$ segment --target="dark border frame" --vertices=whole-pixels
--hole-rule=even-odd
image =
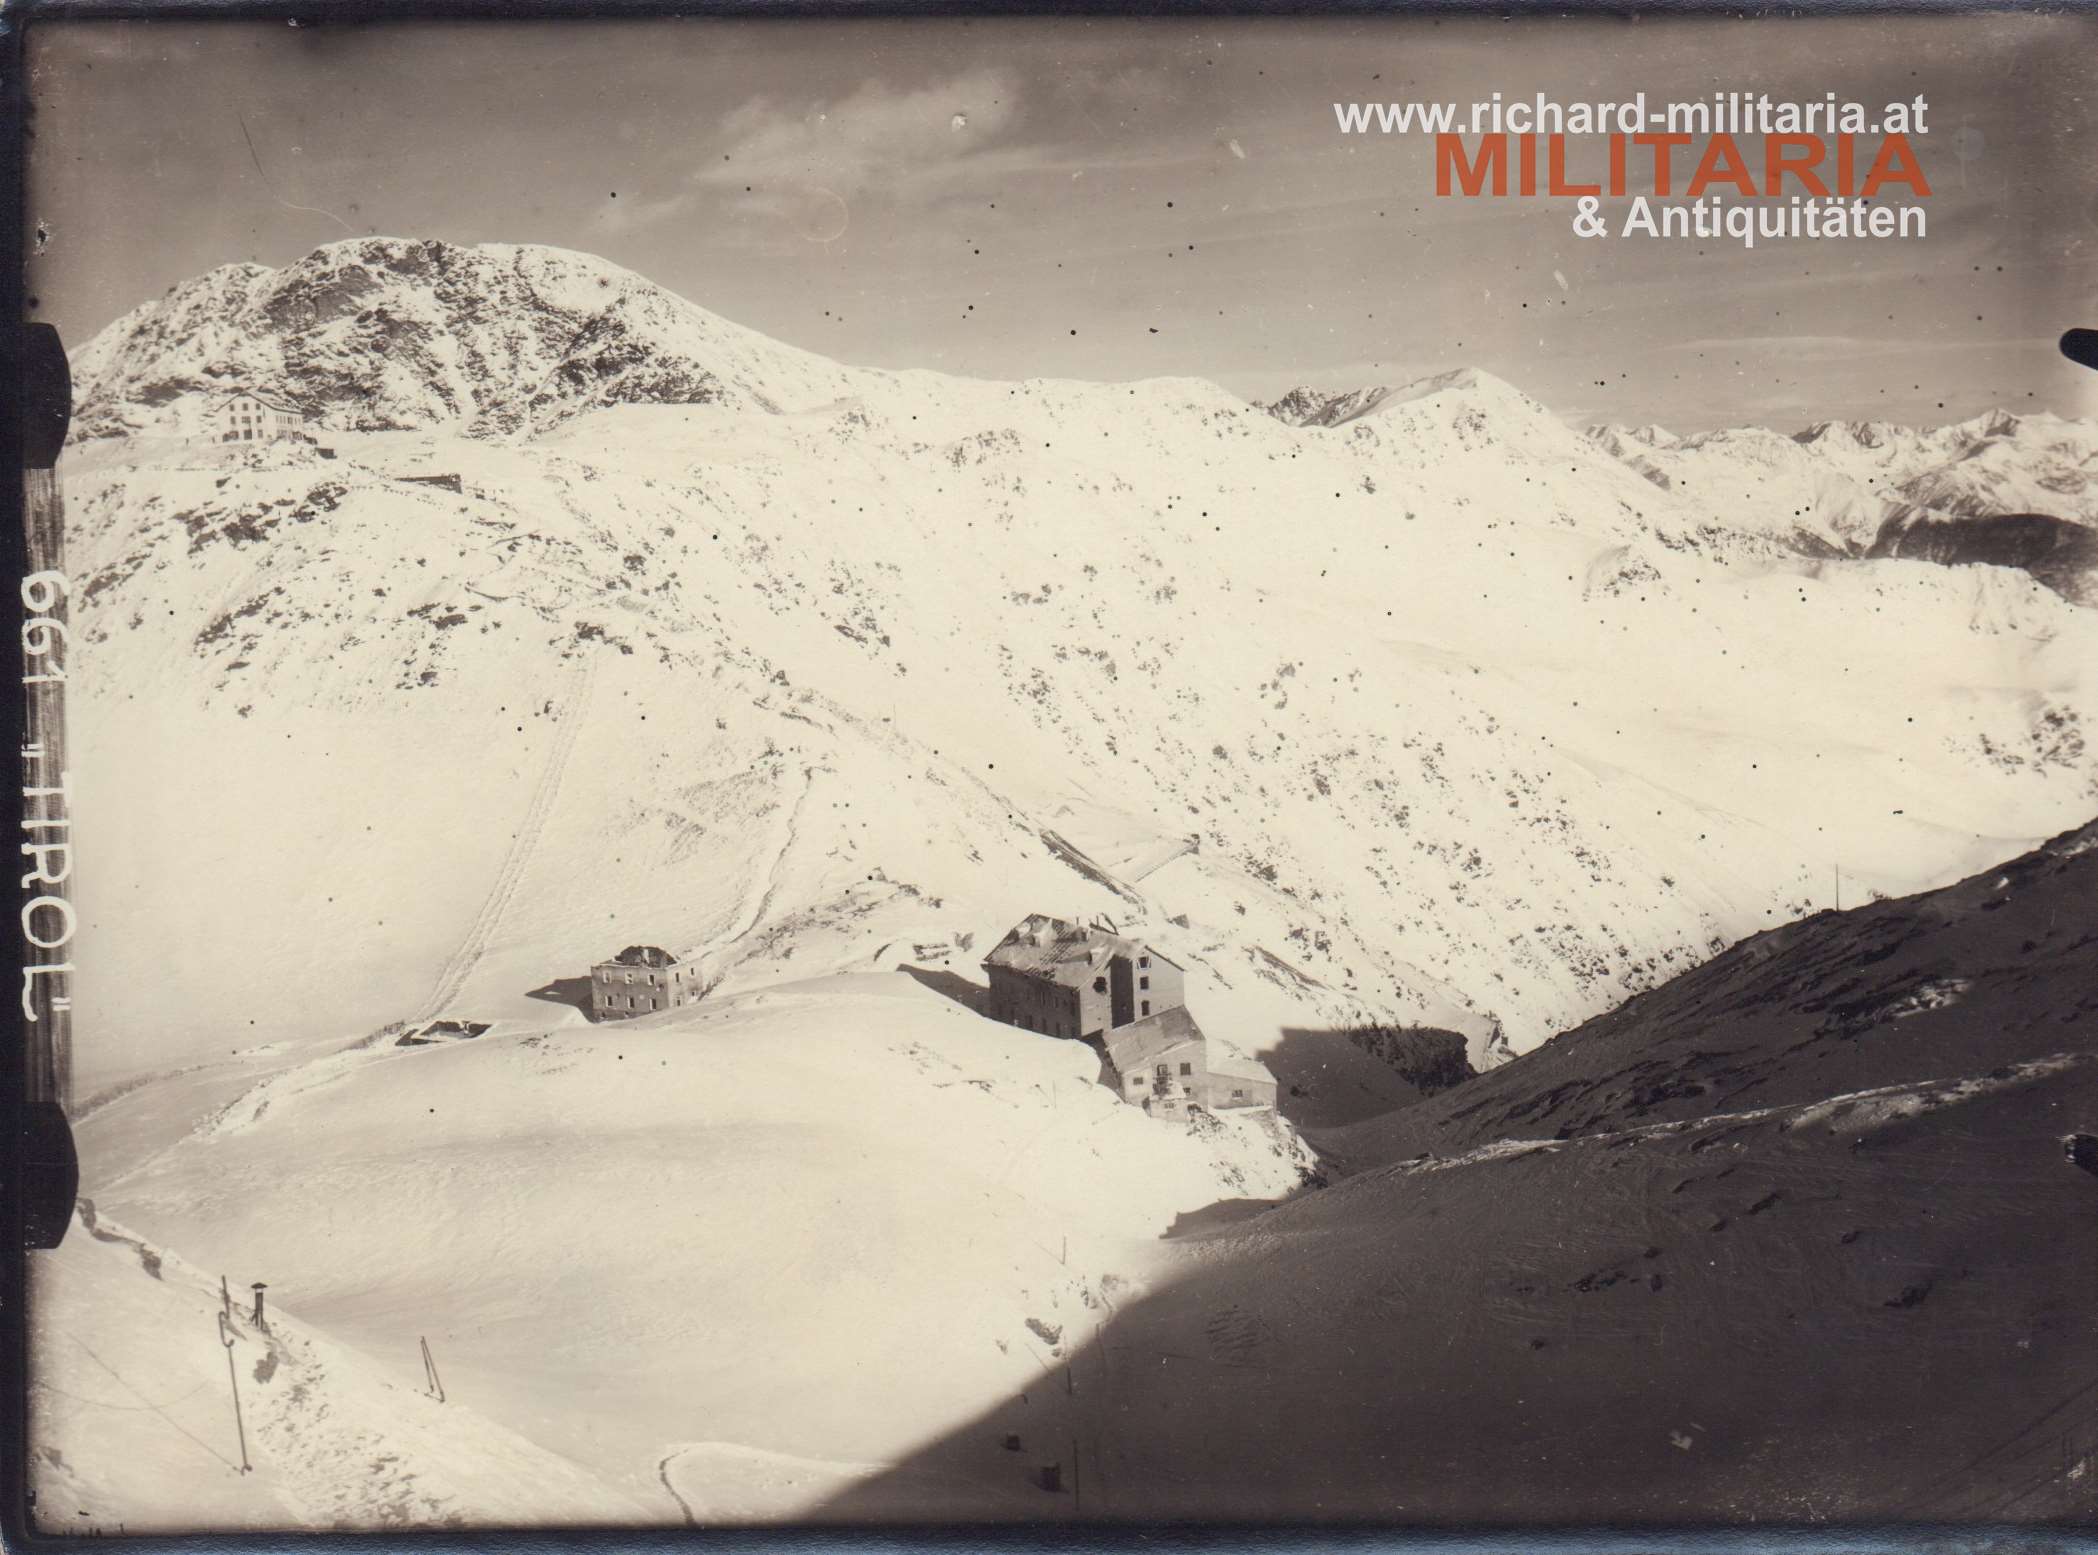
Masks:
[[[25,1033],[17,1001],[9,997],[0,1024],[0,1115],[8,1119],[0,1206],[0,1550],[81,1551],[110,1542],[153,1555],[399,1555],[548,1555],[581,1549],[604,1555],[632,1551],[1000,1551],[1023,1555],[1069,1550],[1292,1551],[1305,1555],[1404,1550],[1436,1554],[1662,1555],[1691,1550],[1719,1555],[1892,1555],[1985,1550],[1997,1555],[2098,1552],[2098,1530],[2041,1525],[1713,1526],[1570,1529],[1516,1524],[1469,1528],[1447,1526],[1103,1524],[1079,1523],[732,1527],[677,1530],[493,1529],[465,1534],[412,1529],[390,1534],[248,1533],[81,1537],[40,1533],[27,1521],[28,1359],[25,1294],[29,1252],[23,1251],[22,1167]],[[8,532],[5,618],[10,656],[25,613],[16,580],[27,571],[22,506],[22,324],[26,321],[27,147],[35,132],[24,66],[26,28],[46,20],[276,21],[321,27],[426,21],[622,20],[672,17],[840,19],[1083,16],[1227,19],[1268,16],[1468,15],[1539,20],[1654,16],[1726,18],[2098,12],[2097,0],[1806,0],[1794,6],[1742,5],[1725,0],[1660,0],[1644,5],[1598,0],[1012,0],[14,0],[0,11],[0,242],[9,259],[0,272],[0,518]],[[10,668],[1,694],[12,730],[22,729],[23,688]],[[20,821],[19,784],[11,783],[9,807]]]

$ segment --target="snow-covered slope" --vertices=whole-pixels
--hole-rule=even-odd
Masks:
[[[396,383],[407,355],[341,345],[334,364],[422,430],[323,433],[336,457],[291,444],[253,453],[164,438],[93,438],[66,459],[81,612],[77,774],[83,833],[136,863],[123,879],[83,866],[82,1066],[94,1085],[278,1036],[353,1035],[418,1011],[543,1018],[536,991],[635,938],[703,952],[714,978],[761,980],[802,914],[867,924],[838,936],[838,964],[875,953],[904,919],[925,933],[992,933],[1028,910],[1109,910],[1190,962],[1198,1017],[1248,1055],[1356,1020],[1448,1026],[1526,1047],[1741,936],[1825,900],[1839,867],[1857,890],[1924,886],[2077,820],[2091,803],[2092,620],[2012,572],[1896,562],[1816,566],[1730,528],[1694,492],[1663,492],[1503,382],[1469,371],[1415,385],[1341,428],[1296,429],[1199,381],[998,384],[842,369],[748,335],[579,256],[369,241],[331,246],[284,273],[216,272],[84,350],[85,400],[126,421],[155,359],[244,361],[287,394],[306,384],[267,319],[360,278],[366,311],[430,319],[433,341],[540,339],[547,296],[634,294],[667,318],[665,352],[735,389],[706,404],[612,404],[527,439],[457,436],[469,396]],[[476,375],[471,426],[522,425],[541,414],[539,356],[513,346],[525,371]],[[1082,861],[1136,832],[1167,862],[1135,884]],[[228,934],[323,997],[274,998],[227,948]],[[215,881],[232,921],[189,911],[196,881]],[[258,302],[228,315],[204,304],[230,284]],[[454,474],[459,493],[400,475]]]
[[[850,1478],[875,1476],[991,1399],[1062,1387],[1060,1358],[1120,1301],[1141,1292],[1173,1226],[1221,1200],[1274,1200],[1303,1186],[1311,1157],[1270,1111],[1221,1115],[1196,1132],[1155,1123],[1100,1084],[1094,1052],[984,1020],[956,1002],[932,969],[921,979],[892,971],[812,978],[627,1022],[421,1047],[380,1044],[281,1072],[232,1098],[179,1140],[98,1186],[98,1204],[208,1269],[268,1282],[270,1299],[415,1385],[427,1336],[452,1408],[495,1419],[603,1482],[615,1520],[679,1521],[666,1470],[692,1516],[790,1515]],[[101,1288],[52,1293],[52,1337],[129,1320]],[[42,1439],[69,1460],[102,1461],[92,1414],[60,1416]],[[552,1480],[500,1521],[541,1521],[574,1487]],[[695,1443],[731,1444],[772,1460],[735,1461],[677,1468]],[[959,1505],[938,1482],[909,1483],[898,1499],[920,1511]],[[197,1357],[222,1371],[207,1310],[195,1321]],[[173,1453],[183,1444],[150,1418],[137,1434]],[[309,1409],[338,1404],[334,1380],[314,1380]],[[275,1467],[289,1447],[271,1436],[255,1457]],[[782,1457],[809,1472],[770,1477]]]
[[[2098,986],[2090,903],[2098,896],[2098,823],[1951,888],[1788,924],[1479,1079],[1351,1132],[1364,1167],[1330,1188],[1178,1244],[1175,1265],[1076,1355],[1075,1513],[1102,1520],[1303,1519],[1436,1523],[2087,1522],[2098,1453],[2089,1397],[2098,1351],[2087,1316],[2098,1242],[2078,1234],[2098,1195],[2098,1057],[2091,1052]],[[913,1457],[911,1471],[969,1471],[1028,1516],[1021,1475],[994,1447],[1027,1413],[1003,1402]],[[827,1516],[880,1515],[879,1482],[840,1493]]]
[[[33,1257],[30,1313],[35,1376],[30,1391],[28,1477],[33,1525],[50,1535],[105,1536],[163,1531],[560,1525],[657,1520],[660,1509],[487,1418],[471,1404],[423,1386],[418,1332],[397,1331],[387,1338],[403,1351],[390,1366],[337,1342],[267,1291],[266,1329],[254,1325],[245,1281],[224,1301],[219,1279],[109,1218],[86,1204],[59,1250]]]

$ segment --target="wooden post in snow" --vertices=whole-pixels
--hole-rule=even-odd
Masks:
[[[419,1336],[422,1356],[426,1370],[426,1381],[437,1401],[441,1403],[446,1401],[445,1395],[432,1353],[426,1338]]]
[[[223,1311],[219,1317],[218,1327],[220,1340],[225,1350],[229,1373],[229,1381],[241,1457],[240,1471],[245,1474],[253,1470],[246,1450],[244,1425],[238,1394],[237,1373],[232,1354],[235,1342],[234,1334]]]

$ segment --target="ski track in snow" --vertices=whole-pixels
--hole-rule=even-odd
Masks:
[[[736,924],[722,942],[714,976],[703,989],[702,996],[712,992],[732,969],[734,952],[764,921],[784,881],[786,863],[800,837],[800,819],[815,786],[816,767],[804,767],[802,790],[785,810],[781,838],[759,886],[756,875]]]
[[[541,776],[503,864],[468,934],[442,969],[431,994],[410,1021],[422,1021],[438,1017],[459,992],[507,910],[529,866],[545,824],[557,800],[570,756],[577,740],[598,661],[595,652],[586,652],[571,678],[562,703],[561,721]]]
[[[524,877],[545,824],[557,800],[570,755],[577,740],[598,662],[595,652],[586,652],[572,673],[565,695],[558,702],[561,720],[539,780],[500,871],[467,935],[443,968],[429,998],[404,1025],[411,1026],[437,1017],[457,994],[485,950]],[[192,1137],[203,1138],[256,1123],[273,1103],[338,1080],[362,1061],[394,1054],[392,1049],[374,1049],[382,1031],[315,1061],[263,1078],[190,1130]]]

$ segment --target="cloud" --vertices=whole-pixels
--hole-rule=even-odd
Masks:
[[[600,230],[610,234],[618,234],[653,225],[660,221],[682,214],[696,203],[696,195],[688,190],[652,199],[610,197],[599,205],[596,223]]]
[[[688,214],[713,198],[733,196],[738,215],[779,218],[813,241],[827,242],[845,233],[854,201],[871,193],[898,200],[935,199],[962,176],[987,177],[1040,164],[1040,152],[1012,143],[1021,93],[1017,80],[1003,69],[972,69],[927,86],[902,90],[872,79],[846,95],[798,109],[771,96],[753,97],[729,112],[721,122],[719,147],[674,190],[659,196],[605,200],[593,219],[605,233],[624,233]]]
[[[755,195],[795,199],[817,190],[847,201],[868,191],[897,191],[967,168],[1004,140],[1017,122],[1020,92],[1016,79],[1001,69],[974,69],[929,86],[900,91],[881,81],[868,81],[847,96],[796,112],[769,98],[753,98],[726,116],[723,159],[698,170],[693,181],[702,187],[748,189]]]

